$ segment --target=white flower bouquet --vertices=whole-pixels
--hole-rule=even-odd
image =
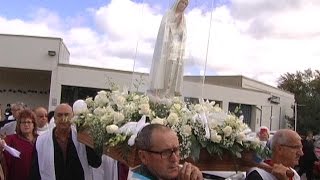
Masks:
[[[226,152],[230,153],[236,157],[241,159],[241,152],[248,151],[261,152],[262,148],[260,145],[259,140],[248,135],[252,131],[238,117],[231,113],[224,112],[219,106],[212,102],[201,100],[199,104],[188,104],[182,101],[180,97],[176,97],[169,99],[160,99],[156,97],[148,97],[147,95],[135,93],[128,93],[127,89],[113,86],[111,91],[99,91],[96,97],[76,101],[74,105],[74,111],[75,113],[74,120],[79,132],[85,130],[89,130],[92,137],[95,149],[101,152],[103,148],[118,147],[123,150],[125,155],[127,150],[134,146],[134,141],[137,134],[145,125],[155,123],[162,124],[171,128],[176,131],[180,141],[181,158],[184,159],[191,157],[195,160],[199,159],[200,153],[202,149],[206,149],[211,156],[221,156]]]

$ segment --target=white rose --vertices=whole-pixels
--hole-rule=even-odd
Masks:
[[[84,100],[77,100],[73,105],[73,111],[75,115],[79,115],[88,111],[87,105]]]
[[[149,97],[147,96],[142,96],[140,100],[140,103],[143,104],[149,104]]]
[[[116,95],[113,99],[115,104],[119,107],[121,107],[125,104],[126,100],[126,98],[120,95]]]
[[[138,108],[135,103],[131,102],[127,104],[126,104],[124,108],[124,110],[126,113],[130,113],[130,114],[134,113],[137,109]]]
[[[106,113],[106,109],[101,107],[96,108],[93,112],[94,114],[98,116],[102,116]]]
[[[190,126],[188,125],[186,125],[181,128],[182,129],[182,133],[188,136],[190,136],[192,134],[192,130]]]
[[[151,124],[159,124],[164,125],[164,119],[162,119],[158,117],[156,118],[151,121]]]
[[[195,111],[198,113],[202,112],[203,110],[202,105],[198,104],[197,103],[194,107]]]
[[[110,126],[106,126],[106,129],[107,133],[112,134],[116,133],[118,131],[119,127],[116,125],[108,125]]]
[[[209,120],[208,125],[210,129],[215,129],[218,125],[217,121],[214,119],[210,119],[210,122]]]
[[[241,133],[239,133],[236,137],[237,142],[241,143],[245,138],[245,135],[242,131]]]
[[[103,115],[100,119],[100,121],[104,123],[109,124],[113,122],[113,118],[112,118],[111,114],[106,113],[106,114]]]
[[[133,101],[138,102],[140,98],[140,96],[139,95],[135,95],[133,98]]]
[[[179,119],[178,115],[175,113],[170,113],[168,117],[167,118],[167,122],[168,122],[170,126],[172,126],[178,123]]]
[[[94,103],[99,106],[103,106],[109,102],[109,100],[107,96],[105,95],[103,94],[105,93],[101,93],[99,94],[98,92],[98,96],[97,94],[94,99]]]
[[[116,112],[114,113],[113,114],[113,118],[114,122],[113,120],[114,124],[116,124],[121,123],[125,118],[123,114],[120,112]]]
[[[112,105],[111,107],[110,105],[105,108],[106,113],[111,114],[114,112],[114,108],[113,110]]]
[[[236,116],[232,115],[228,115],[227,118],[229,121],[235,121],[239,120]]]
[[[138,107],[140,108],[139,113],[139,114],[146,115],[150,114],[150,109],[149,104],[142,104]]]
[[[230,126],[227,126],[221,130],[223,131],[225,136],[228,137],[230,136],[232,132],[232,128]]]
[[[106,96],[108,93],[106,91],[102,90],[98,92],[97,91],[97,95]]]
[[[222,138],[220,135],[219,136],[216,130],[211,130],[210,136],[210,140],[213,142],[217,143],[221,143],[220,142]]]
[[[216,102],[214,101],[212,101],[208,104],[213,107],[214,106],[216,105]],[[218,103],[217,105],[219,106]]]
[[[223,110],[218,106],[220,105],[215,105],[213,108],[213,112],[221,112]]]
[[[180,110],[181,109],[181,105],[179,104],[174,104],[173,106],[176,110]]]

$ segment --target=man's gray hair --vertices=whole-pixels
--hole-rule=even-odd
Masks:
[[[271,144],[271,150],[275,150],[273,149],[278,145],[282,145],[287,144],[289,139],[288,132],[286,129],[281,129],[283,130],[278,130],[274,135],[272,138],[270,144],[271,142],[270,146]]]
[[[165,131],[163,132],[170,131],[171,129],[163,125],[159,124],[151,124],[146,126],[138,133],[138,134],[135,140],[135,146],[140,150],[150,150],[152,146],[151,137],[152,139],[152,133],[156,130]]]

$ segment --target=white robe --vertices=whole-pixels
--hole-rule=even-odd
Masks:
[[[37,134],[39,135],[42,135],[43,134],[49,130],[54,128],[55,126],[55,124],[50,122],[50,123],[45,124],[44,127],[40,128],[38,126],[37,130]]]
[[[54,157],[54,148],[52,136],[53,131],[53,127],[40,136],[38,138],[36,142],[36,147],[38,158],[39,169],[40,175],[42,180],[56,180],[55,176]],[[89,167],[85,145],[77,141],[77,132],[75,127],[71,125],[72,135],[72,139],[74,144],[84,172],[85,180],[92,180],[92,176],[93,176],[91,167]]]
[[[277,178],[270,173],[262,169],[255,167],[256,168],[251,168],[248,172],[247,174],[251,173],[252,171],[256,170],[264,180],[277,180]],[[294,175],[293,180],[300,180],[300,176],[298,174],[294,169],[290,168],[294,173]]]
[[[93,168],[93,179],[96,180],[118,180],[118,170],[117,161],[113,159],[108,156],[104,155],[102,155],[102,163],[100,167],[98,168]]]

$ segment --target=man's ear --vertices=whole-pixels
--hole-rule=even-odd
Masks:
[[[147,153],[141,150],[139,150],[138,153],[140,159],[142,163],[146,165],[148,162],[148,155],[146,154]]]

